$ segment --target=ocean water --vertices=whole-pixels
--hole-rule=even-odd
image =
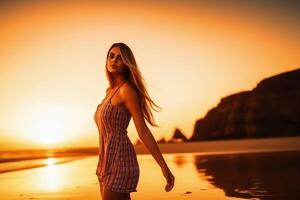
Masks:
[[[280,152],[241,153],[229,154],[214,154],[206,155],[202,153],[177,153],[163,154],[168,165],[175,176],[175,186],[171,192],[165,192],[164,187],[166,183],[159,166],[151,155],[138,155],[138,159],[140,170],[140,177],[137,189],[138,192],[131,193],[132,199],[146,200],[159,199],[213,199],[211,200],[233,199],[272,200],[270,199],[287,200],[300,199],[299,187],[300,173],[300,151],[286,151]],[[48,164],[42,167],[7,172],[0,174],[0,199],[101,199],[98,182],[94,173],[96,169],[98,158],[97,156],[87,156],[71,160],[63,163],[49,162],[52,158],[48,158]]]

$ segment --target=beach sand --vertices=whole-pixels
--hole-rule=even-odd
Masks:
[[[99,186],[95,172],[98,156],[93,156],[62,164],[36,168],[4,173],[0,174],[0,184],[1,190],[0,195],[2,200],[29,199],[57,199],[62,200],[101,199],[100,194]],[[174,155],[166,155],[165,157],[170,167],[176,176],[176,184],[171,192],[164,192],[165,181],[159,167],[150,155],[143,155],[138,157],[141,169],[141,174],[137,190],[138,192],[131,193],[131,198],[140,200],[161,199],[196,199],[200,197],[207,199],[239,199],[237,198],[230,198],[225,196],[223,191],[213,186],[206,181],[202,181],[196,177],[199,175],[195,172],[193,164],[188,162],[178,170],[178,166],[174,163]],[[186,175],[189,170],[192,174]],[[186,179],[187,175],[191,177]],[[191,159],[187,157],[185,159]]]
[[[182,143],[162,143],[158,145],[162,153],[166,154],[169,153],[190,153],[197,152],[205,154],[221,154],[244,153],[267,152],[285,151],[296,150],[300,150],[300,137],[276,137],[272,138],[268,138],[236,139],[225,140],[207,141],[188,142]],[[142,143],[138,145],[135,145],[135,149],[138,154],[149,154],[149,152]]]
[[[136,192],[131,193],[131,198],[136,200],[175,199],[208,199],[212,200],[243,199],[250,199],[238,197],[226,194],[228,188],[222,188],[223,182],[218,183],[219,177],[228,174],[239,176],[239,167],[245,168],[244,159],[248,160],[248,156],[234,160],[232,156],[226,157],[226,155],[243,154],[247,153],[255,155],[264,152],[295,152],[300,150],[300,137],[288,138],[281,138],[250,140],[222,141],[216,141],[185,144],[173,144],[168,147],[164,144],[159,146],[164,153],[165,160],[176,178],[174,188],[169,192],[164,192],[165,180],[159,167],[152,156],[148,154],[139,154],[138,158],[140,169],[140,178]],[[64,200],[68,199],[72,200],[79,199],[101,199],[100,195],[99,184],[95,173],[98,160],[98,156],[89,156],[71,160],[58,164],[51,164],[41,167],[8,172],[0,174],[0,194],[1,200],[24,199],[59,199]],[[246,172],[255,174],[257,166],[251,164],[258,163],[256,159],[251,158],[245,165],[249,167]],[[207,155],[223,155],[223,157],[218,157],[218,162],[214,164],[214,157],[201,157]],[[214,171],[224,164],[229,165],[227,171],[222,172],[222,167],[215,172]],[[237,192],[238,187],[230,185],[231,189],[238,194],[246,193],[244,191]],[[297,172],[293,176],[300,176]],[[247,173],[242,172],[241,177]],[[265,199],[263,198],[251,198],[254,199]],[[238,164],[242,160],[241,166]],[[287,166],[289,171],[291,166]],[[175,153],[179,151],[184,153]],[[187,151],[193,151],[189,154]],[[290,165],[288,161],[286,165]]]

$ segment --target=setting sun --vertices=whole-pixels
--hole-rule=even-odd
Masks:
[[[41,144],[50,145],[64,141],[66,137],[67,126],[66,125],[68,120],[72,116],[68,116],[68,111],[63,106],[55,105],[47,104],[49,105],[45,105],[39,104],[41,105],[33,105],[29,108],[31,112],[26,112],[31,115],[26,117],[27,126],[26,129],[31,140]]]
[[[15,111],[14,115],[18,116],[14,122],[13,126],[15,132],[19,133],[19,138],[21,135],[25,139],[38,146],[45,147],[56,147],[60,145],[65,142],[71,141],[74,134],[80,135],[83,131],[85,129],[80,122],[82,121],[81,116],[84,112],[78,106],[67,102],[43,101],[43,103],[27,103],[27,106],[19,110]]]

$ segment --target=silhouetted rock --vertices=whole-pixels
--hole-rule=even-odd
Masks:
[[[219,104],[215,107],[208,111],[205,117],[196,121],[193,134],[189,141],[212,139],[224,139],[229,138],[252,137],[282,136],[295,135],[300,135],[300,69],[286,72],[263,80],[257,84],[257,87],[250,91],[246,91],[238,93],[222,98]]]
[[[166,143],[167,142],[164,137],[157,142],[158,143]]]
[[[174,132],[173,136],[169,142],[183,142],[187,141],[187,139],[185,135],[177,128],[176,128]]]

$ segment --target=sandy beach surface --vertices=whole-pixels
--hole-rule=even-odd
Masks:
[[[84,158],[67,163],[17,171],[0,174],[1,199],[5,200],[28,199],[57,199],[61,200],[90,199],[101,199],[97,178],[94,173],[97,162],[97,156],[93,156]],[[139,161],[141,169],[141,174],[137,190],[138,192],[131,193],[132,199],[182,199],[194,199],[200,196],[206,199],[239,199],[226,197],[221,189],[213,186],[206,181],[201,181],[194,169],[194,165],[188,162],[182,169],[177,169],[181,165],[177,166],[174,162],[174,156],[180,156],[180,154],[172,155],[165,155],[165,157],[171,169],[175,172],[176,178],[176,184],[171,192],[164,192],[165,181],[158,165],[154,162],[152,157],[148,155],[139,156]],[[188,156],[185,156],[185,159],[192,159]],[[186,174],[189,170],[192,174]]]
[[[293,162],[300,159],[300,153],[290,153],[293,152],[300,152],[300,137],[288,138],[284,138],[249,140],[199,142],[191,144],[173,144],[168,147],[164,144],[159,146],[164,153],[164,157],[176,178],[173,190],[169,192],[164,192],[165,180],[158,165],[150,154],[143,154],[142,149],[138,157],[140,172],[140,178],[136,192],[131,193],[131,198],[138,200],[173,199],[207,199],[214,200],[241,199],[264,200],[271,196],[275,192],[267,188],[273,188],[272,182],[275,183],[282,181],[270,180],[260,174],[266,174],[265,167],[271,174],[276,173],[281,176],[287,176],[288,183],[292,186],[277,186],[285,190],[291,189],[290,193],[295,195],[293,188],[295,178],[300,178],[298,170],[300,166],[298,162],[294,163]],[[99,184],[95,172],[98,160],[98,156],[88,156],[75,159],[66,159],[64,163],[52,164],[49,161],[47,166],[0,173],[0,194],[1,200],[24,199],[59,199],[63,200],[88,199],[101,199],[100,195]],[[268,166],[272,166],[272,163],[282,163],[282,171],[270,171]],[[274,153],[264,155],[263,152]],[[246,155],[240,157],[234,155]],[[283,155],[278,153],[287,152]],[[248,180],[252,180],[249,184]]]
[[[263,138],[241,139],[222,140],[210,141],[199,141],[195,142],[175,143],[163,143],[159,144],[159,149],[160,147],[161,152],[165,153],[194,153],[193,152],[206,154],[220,154],[243,153],[268,152],[299,150],[300,148],[300,137],[277,137],[275,138]],[[135,149],[138,154],[149,154],[149,152],[144,145],[140,144],[139,145],[135,145]]]

